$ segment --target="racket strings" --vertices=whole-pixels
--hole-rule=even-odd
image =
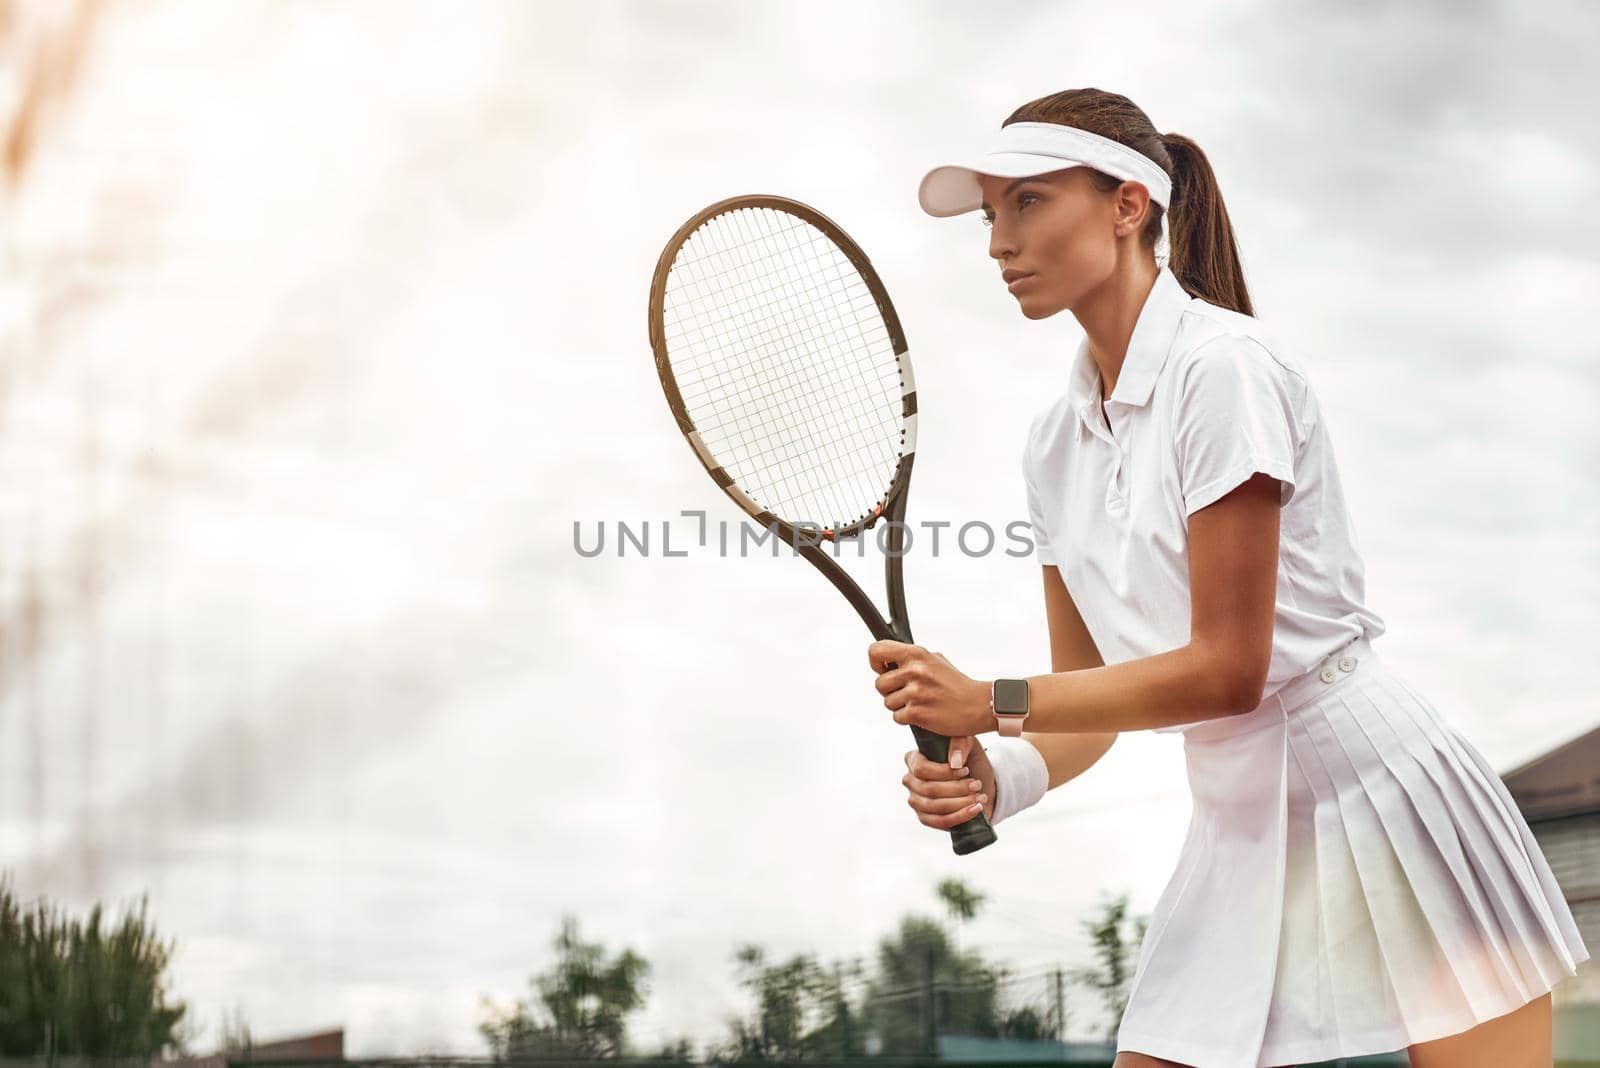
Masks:
[[[849,473],[848,462],[863,459],[860,441],[853,450],[839,432],[831,436],[817,431],[825,424],[842,433],[861,420],[836,419],[829,425],[813,419],[789,425],[805,433],[792,435],[787,448],[773,449],[773,440],[752,442],[747,430],[752,421],[773,423],[761,414],[777,405],[793,411],[837,397],[842,383],[837,373],[814,378],[809,384],[793,365],[774,364],[771,343],[758,346],[751,370],[762,376],[766,391],[751,391],[749,377],[732,374],[725,368],[718,368],[729,387],[723,399],[734,399],[732,423],[717,422],[717,428],[730,430],[741,454],[742,481],[764,488],[771,484],[775,509],[799,520],[838,526],[841,520],[854,519],[881,486],[851,481],[844,501],[838,493],[828,493]],[[790,316],[802,337],[816,343],[815,327],[808,336],[805,329],[815,317],[797,311]],[[882,453],[868,445],[865,459],[869,467]],[[743,344],[752,344],[747,332]]]
[[[679,250],[669,273],[663,319],[674,378],[702,440],[736,483],[761,506],[792,522],[838,529],[868,516],[887,493],[899,461],[902,437],[900,365],[870,289],[838,246],[808,222],[770,208],[743,208],[709,219]]]

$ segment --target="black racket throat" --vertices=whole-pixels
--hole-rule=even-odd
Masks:
[[[883,534],[884,570],[888,617],[884,616],[866,593],[846,572],[829,549],[814,541],[795,543],[797,551],[827,577],[857,612],[875,639],[909,643],[913,641],[905,599],[903,564],[905,549],[904,518],[912,456],[904,457],[901,476],[897,481],[898,489],[880,518],[887,524]],[[867,537],[864,531],[852,536]]]

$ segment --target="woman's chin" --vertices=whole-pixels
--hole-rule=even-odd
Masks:
[[[1049,317],[1062,309],[1046,302],[1039,300],[1031,295],[1018,296],[1018,306],[1024,316],[1032,321]]]

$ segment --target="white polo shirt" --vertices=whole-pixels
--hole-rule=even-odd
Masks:
[[[1084,339],[1076,350],[1066,393],[1033,420],[1023,457],[1030,520],[1040,563],[1056,565],[1106,664],[1178,649],[1189,641],[1191,615],[1186,518],[1261,471],[1281,481],[1280,547],[1271,661],[1265,697],[1359,635],[1375,638],[1387,628],[1365,602],[1364,566],[1342,490],[1328,429],[1306,375],[1254,318],[1190,297],[1167,267],[1162,268],[1137,321],[1114,392],[1101,408],[1101,380]],[[1155,729],[1179,733],[1195,723]]]

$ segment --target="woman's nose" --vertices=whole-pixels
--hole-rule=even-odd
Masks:
[[[989,253],[993,259],[1003,264],[1007,260],[1013,257],[1015,253],[1015,243],[997,228],[991,231],[991,236],[989,244]]]

